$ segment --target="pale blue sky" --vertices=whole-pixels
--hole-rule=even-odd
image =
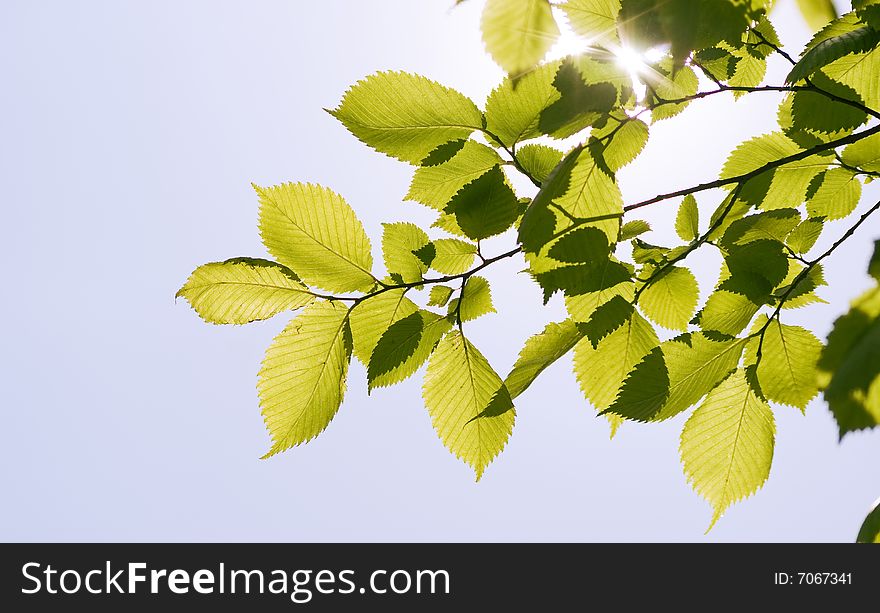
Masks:
[[[710,509],[685,483],[676,445],[684,416],[652,427],[627,424],[613,442],[578,390],[566,360],[553,367],[518,401],[518,423],[508,447],[477,485],[469,468],[449,455],[434,435],[420,396],[421,376],[367,397],[362,366],[353,365],[346,401],[328,430],[314,442],[265,462],[258,459],[268,447],[254,387],[263,350],[289,317],[243,327],[213,327],[202,323],[174,293],[195,265],[239,255],[265,256],[256,231],[257,202],[249,182],[318,181],[344,194],[375,238],[383,221],[430,219],[415,203],[402,203],[412,169],[360,144],[321,108],[334,106],[349,84],[379,68],[417,71],[482,100],[502,74],[483,53],[477,29],[479,1],[450,11],[451,0],[343,1],[18,1],[0,5],[0,153],[7,279],[0,309],[6,328],[0,351],[0,398],[4,419],[0,434],[1,540],[515,540],[595,541],[600,540],[851,540],[880,487],[880,432],[851,435],[839,446],[833,421],[821,400],[812,402],[805,417],[789,407],[776,410],[779,433],[771,479],[757,497],[734,507],[706,538]],[[620,177],[627,202],[715,177],[727,152],[743,139],[773,129],[777,95],[761,94],[739,101],[714,99],[694,104],[684,115],[655,127],[646,153]],[[559,303],[542,308],[538,289],[518,272],[523,262],[507,261],[489,271],[499,315],[470,324],[468,334],[503,374],[526,337],[562,315]],[[864,272],[871,242],[880,232],[872,221],[827,264],[829,304],[786,315],[786,321],[808,325],[824,338],[834,318],[870,283]],[[809,35],[787,0],[781,0],[776,22],[795,52]],[[674,202],[646,210],[657,243],[669,238]],[[713,254],[689,259],[708,290],[719,263]],[[770,78],[781,82],[786,66],[773,62]],[[710,211],[718,195],[703,197],[702,210]],[[838,222],[826,235],[831,240],[847,226]],[[488,248],[499,251],[512,239],[507,235]],[[871,186],[865,194],[876,201],[880,190]]]

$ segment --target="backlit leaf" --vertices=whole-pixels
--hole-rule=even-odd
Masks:
[[[310,440],[322,432],[336,414],[344,395],[352,345],[348,319],[348,309],[337,303],[320,301],[312,304],[289,323],[268,348],[261,368],[257,385],[263,417],[272,439],[272,447],[264,457],[268,457]]]
[[[488,464],[502,451],[513,429],[515,414],[510,396],[502,381],[481,353],[457,330],[452,330],[441,341],[431,356],[423,384],[423,397],[435,430],[446,447],[455,455],[473,468],[479,480]]]

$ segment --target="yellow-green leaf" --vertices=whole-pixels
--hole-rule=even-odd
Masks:
[[[259,226],[262,239],[270,253],[308,284],[336,292],[367,291],[374,286],[375,280],[371,273],[372,261],[370,242],[362,225],[352,209],[341,196],[326,188],[317,185],[289,183],[266,188],[254,186],[260,198]]]
[[[392,71],[376,73],[358,82],[347,91],[338,108],[329,111],[338,119],[360,140],[376,150],[406,162],[418,164],[438,146],[454,140],[463,139],[482,127],[482,114],[472,101],[459,92],[419,75]]]
[[[350,322],[355,355],[364,365],[368,364],[376,344],[380,338],[393,323],[416,312],[418,308],[410,299],[405,296],[406,290],[401,288],[387,291],[362,301],[352,308]]]
[[[573,31],[583,37],[590,43],[604,45],[617,42],[617,19],[621,6],[620,0],[569,0],[560,6],[565,13]]]
[[[176,296],[185,298],[196,312],[207,322],[218,324],[240,324],[267,319],[284,311],[297,309],[310,303],[314,297],[291,270],[276,263],[260,259],[238,258],[221,262],[205,264],[195,270]]]
[[[681,437],[680,451],[686,477],[696,491],[713,506],[713,515],[709,530],[730,505],[751,495],[765,483],[769,475],[775,442],[775,426],[772,412],[766,402],[761,399],[749,383],[746,374],[739,369],[710,393],[685,424]]]
[[[525,391],[544,370],[572,349],[583,336],[572,320],[566,320],[560,323],[549,323],[543,331],[529,338],[520,352],[517,360],[504,382],[510,394],[511,398],[515,398]]]
[[[667,268],[656,276],[645,288],[640,295],[639,304],[646,316],[659,325],[669,329],[684,331],[695,312],[698,299],[698,287],[696,279],[692,273],[686,268],[672,266]]]
[[[515,77],[529,70],[541,60],[559,36],[559,30],[552,13],[551,6],[547,0],[487,0],[482,16],[481,27],[486,49],[493,58],[506,72]]]
[[[383,334],[377,343],[369,361],[367,372],[369,390],[396,384],[414,374],[429,357],[445,333],[450,329],[452,324],[448,319],[425,310],[420,310],[394,322]]]
[[[486,129],[505,146],[512,147],[519,142],[541,136],[539,121],[542,112],[560,98],[560,94],[553,84],[560,62],[549,62],[515,79],[510,77],[505,78],[499,86],[491,92],[486,103]]]
[[[502,161],[494,150],[470,139],[451,159],[438,165],[421,167],[416,170],[405,199],[415,201],[440,211],[444,210],[453,196],[467,184],[481,176]]]
[[[384,259],[387,271],[392,277],[396,276],[399,282],[410,283],[421,280],[423,275],[427,272],[428,266],[414,253],[428,245],[430,240],[427,234],[418,226],[412,223],[400,222],[383,224],[382,246]]]
[[[699,237],[699,212],[697,202],[693,195],[688,194],[683,200],[680,206],[676,218],[675,227],[677,235],[685,242],[689,243],[695,240]]]
[[[769,400],[799,408],[803,411],[808,403],[818,392],[817,370],[822,344],[812,332],[801,327],[781,324],[777,318],[770,323],[765,332],[762,347],[762,356],[756,370],[757,378],[763,395]],[[755,338],[750,341],[747,353],[746,364],[754,364],[757,359],[756,354],[759,340]],[[757,318],[753,327],[753,333],[767,324],[767,317],[763,314]]]
[[[513,429],[515,414],[511,398],[502,381],[482,354],[456,329],[445,336],[431,356],[424,380],[423,397],[435,430],[443,443],[453,454],[473,468],[478,481],[488,464],[502,451]]]
[[[472,266],[477,253],[476,246],[472,243],[456,239],[438,239],[433,242],[436,253],[431,265],[434,270],[447,275],[456,275],[465,272]]]
[[[310,440],[322,432],[336,414],[343,398],[351,352],[351,337],[348,321],[348,309],[339,304],[321,301],[311,305],[289,323],[268,348],[259,374],[258,387],[261,410],[272,440],[272,447],[264,457],[268,457]]]

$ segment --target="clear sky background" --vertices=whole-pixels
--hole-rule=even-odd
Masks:
[[[769,481],[757,496],[732,508],[707,537],[710,508],[687,486],[678,460],[678,437],[685,415],[658,425],[626,424],[611,442],[606,424],[582,398],[566,359],[551,368],[517,401],[517,424],[508,447],[476,485],[471,470],[448,453],[434,434],[420,395],[421,376],[367,397],[363,366],[352,365],[346,399],[337,417],[319,439],[267,461],[257,459],[269,448],[254,388],[264,350],[289,316],[240,328],[205,325],[174,293],[196,265],[235,256],[265,256],[256,228],[257,201],[249,182],[319,181],[344,195],[365,223],[377,258],[382,221],[431,219],[416,203],[402,202],[412,169],[356,142],[322,107],[334,107],[349,84],[381,68],[416,71],[469,94],[481,104],[502,75],[483,52],[478,31],[479,1],[451,10],[452,0],[340,1],[12,1],[0,4],[0,188],[5,278],[0,314],[5,325],[0,350],[0,489],[0,540],[513,541],[696,540],[851,541],[880,488],[880,432],[854,434],[838,445],[836,427],[823,401],[814,399],[804,416],[791,408],[777,408],[777,451]],[[740,141],[773,129],[778,95],[756,93],[736,103],[726,95],[695,103],[680,117],[655,126],[645,154],[619,176],[627,202],[715,178],[727,153]],[[499,314],[468,325],[468,334],[501,373],[507,373],[524,339],[563,314],[560,303],[542,307],[538,287],[521,274],[522,261],[506,261],[488,270]],[[880,227],[873,220],[827,262],[827,304],[785,314],[785,322],[806,325],[824,338],[832,322],[869,283],[865,264]],[[789,0],[780,0],[774,18],[789,49],[798,53],[809,34]],[[676,201],[643,211],[656,229],[648,241],[670,240]],[[702,253],[688,260],[708,291],[720,260]],[[770,79],[781,83],[787,67],[773,60]],[[827,245],[849,222],[834,222],[823,239]],[[712,210],[720,194],[700,198],[703,214]],[[513,241],[507,235],[485,250],[498,253]],[[868,188],[862,210],[880,196],[875,186]]]

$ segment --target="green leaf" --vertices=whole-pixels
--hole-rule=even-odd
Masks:
[[[368,385],[369,391],[401,382],[415,373],[428,359],[441,339],[451,328],[452,324],[447,318],[424,310],[420,310],[394,322],[382,335],[373,350],[367,369]]]
[[[849,312],[836,320],[820,359],[818,383],[824,392],[824,397],[838,424],[841,437],[850,432],[880,425],[880,288],[874,287],[854,301]]]
[[[515,413],[509,392],[483,355],[456,329],[445,336],[431,356],[423,384],[423,397],[435,430],[446,447],[455,455],[473,468],[479,481],[487,465],[502,451],[513,429]]]
[[[404,222],[383,224],[382,248],[386,267],[390,275],[398,277],[401,283],[410,283],[421,280],[429,267],[414,253],[430,244],[430,240],[427,234],[415,224]]]
[[[720,289],[735,291],[744,294],[757,303],[763,303],[776,287],[784,281],[789,269],[789,261],[782,243],[774,240],[757,240],[747,244],[730,247],[725,257],[725,263],[730,276],[719,284]]]
[[[520,352],[517,360],[504,382],[512,398],[516,398],[526,390],[545,369],[570,351],[583,336],[573,321],[566,320],[560,323],[549,323],[543,331],[529,338]]]
[[[842,151],[842,158],[845,163],[854,167],[871,172],[880,172],[880,134],[874,134],[849,145]]]
[[[817,366],[823,344],[809,330],[800,327],[782,324],[776,318],[766,329],[762,347],[762,356],[757,363],[758,338],[752,338],[747,349],[746,364],[757,364],[756,374],[763,396],[769,400],[798,408],[804,411],[808,402],[818,393]],[[757,318],[753,327],[753,332],[761,329],[769,321],[764,314]]]
[[[288,183],[278,186],[263,188],[255,186],[260,202],[259,225],[262,240],[271,254],[308,284],[335,292],[368,291],[377,282],[371,273],[372,261],[370,242],[359,219],[343,198],[331,190],[317,185]]]
[[[701,67],[708,72],[719,81],[727,81],[732,78],[735,73],[739,58],[735,56],[728,50],[716,47],[697,52],[695,58]]]
[[[687,243],[691,243],[699,237],[699,211],[696,199],[690,193],[683,200],[679,208],[676,219],[675,226],[676,232],[681,239]]]
[[[792,261],[790,265],[788,275],[779,288],[775,293],[777,300],[781,300],[791,288],[791,284],[795,284],[782,306],[783,309],[799,308],[808,305],[818,303],[828,303],[815,293],[815,289],[827,285],[821,264],[815,264],[803,277],[799,277],[805,266],[799,262]]]
[[[610,43],[618,43],[617,28],[617,19],[621,6],[620,0],[569,0],[560,6],[564,12],[573,31],[580,36],[586,39],[588,43],[606,46]]]
[[[507,184],[503,171],[497,166],[464,186],[451,200],[446,208],[446,212],[454,214],[458,224],[468,237],[475,240],[484,239],[503,232],[512,226],[519,214],[519,202],[514,192]]]
[[[738,41],[749,24],[747,13],[750,3],[725,0],[623,0],[620,21],[623,39],[640,50],[668,43],[677,65],[681,65],[692,51],[714,46],[723,40]]]
[[[703,403],[686,422],[681,437],[680,451],[685,474],[697,493],[707,500],[714,510],[710,529],[730,505],[751,495],[765,483],[769,475],[775,442],[775,424],[770,408],[753,389],[743,371],[739,370],[729,377],[707,396]]]
[[[867,121],[868,113],[849,104],[830,98],[826,94],[809,90],[794,92],[791,99],[791,129],[805,131],[824,141],[842,137],[849,134]],[[833,80],[819,72],[811,76],[811,82],[824,91],[839,98],[861,103],[860,96],[853,88]]]
[[[486,130],[500,140],[501,144],[511,147],[522,141],[540,136],[539,121],[541,112],[559,99],[560,94],[553,84],[560,62],[550,62],[515,79],[508,77],[489,95],[486,105]]]
[[[641,220],[634,220],[624,224],[621,228],[618,240],[623,241],[630,240],[638,236],[651,230],[651,226],[647,221]]]
[[[430,291],[428,305],[441,307],[446,305],[454,290],[448,286],[440,285],[434,285]]]
[[[880,81],[875,77],[880,71],[880,46],[876,46],[880,39],[880,31],[875,30],[873,36],[873,48],[869,51],[845,56],[824,67],[822,71],[827,77],[852,89],[858,94],[859,101],[863,103],[868,107],[874,109],[880,108]]]
[[[419,75],[393,71],[376,73],[358,82],[347,91],[339,107],[329,112],[343,123],[348,130],[364,143],[378,151],[403,161],[418,164],[440,145],[456,140],[465,139],[475,130],[481,129],[483,124],[482,114],[473,102],[461,93]]]
[[[587,322],[598,307],[607,302],[616,296],[620,296],[631,302],[634,298],[634,285],[629,279],[623,282],[598,291],[565,297],[566,309],[573,320],[577,322]]]
[[[611,413],[636,421],[648,421],[658,413],[665,403],[669,395],[669,375],[663,356],[662,350],[658,347],[649,352],[635,367],[628,375],[622,384],[619,392],[613,403],[602,414]]]
[[[697,93],[699,84],[696,74],[689,66],[683,66],[673,72],[671,64],[667,61],[661,69],[667,73],[665,77],[660,77],[656,84],[652,82],[652,89],[656,94],[654,101],[655,105],[660,100],[672,100],[692,96]],[[655,122],[673,117],[679,114],[688,106],[688,102],[673,104],[664,104],[651,111],[651,120]]]
[[[699,315],[699,324],[703,329],[729,335],[736,335],[744,330],[761,307],[744,295],[734,292],[722,290],[718,290],[711,295]]]
[[[875,30],[880,29],[880,0],[853,0],[853,8],[855,9],[860,21],[874,28]]]
[[[595,348],[601,340],[619,328],[631,319],[634,309],[633,304],[621,296],[616,296],[597,308],[592,314],[587,322],[578,325],[581,330],[592,343]]]
[[[816,71],[846,56],[871,51],[880,40],[880,32],[868,27],[862,27],[822,40],[808,49],[789,73],[786,79],[786,83],[795,83],[810,77]]]
[[[733,199],[737,192],[731,192],[722,201],[710,217],[709,226],[712,230],[708,232],[708,240],[716,240],[723,235],[732,223],[746,215],[751,209],[751,204],[739,198]]]
[[[531,144],[522,147],[515,153],[518,161],[525,171],[540,183],[546,181],[552,171],[561,161],[563,157],[563,153],[557,149],[543,145]]]
[[[788,235],[801,221],[800,212],[795,209],[777,209],[771,211],[749,215],[731,223],[719,242],[723,245],[732,247],[744,245],[751,242],[763,240],[778,241],[783,241]]]
[[[458,275],[471,268],[477,253],[476,245],[461,240],[448,238],[450,239],[438,239],[433,242],[436,253],[431,265],[434,270],[447,275]]]
[[[350,319],[351,332],[353,337],[354,354],[363,364],[367,365],[379,339],[393,323],[417,311],[418,307],[410,300],[405,297],[406,289],[401,288],[387,291],[365,300],[359,303],[352,308]]]
[[[730,48],[736,58],[736,62],[733,75],[728,81],[728,85],[735,87],[758,87],[762,82],[766,74],[767,66],[767,61],[764,55],[758,49],[751,47],[743,47],[736,49]],[[737,99],[748,93],[744,91],[734,91],[734,98]]]
[[[845,168],[834,168],[824,172],[817,192],[807,201],[807,212],[812,217],[824,217],[829,220],[841,219],[849,215],[856,207],[861,197],[861,184],[854,174]]]
[[[601,127],[596,126],[591,134],[591,144],[596,145],[601,139],[603,143],[601,147],[602,158],[609,169],[615,172],[635,160],[647,144],[649,137],[649,128],[643,121],[627,116],[623,113],[612,112],[609,120]]]
[[[813,30],[817,30],[825,25],[832,20],[837,18],[836,8],[831,0],[797,0],[798,5],[803,16],[809,27]]]
[[[675,416],[691,407],[720,383],[737,367],[745,345],[744,339],[714,340],[703,333],[692,333],[664,342],[661,347],[669,379],[669,394],[660,410],[650,420],[661,421]]]
[[[647,317],[659,325],[672,330],[685,330],[696,309],[699,292],[696,277],[686,268],[671,266],[662,271],[649,282],[641,293],[639,301],[639,305]]]
[[[205,264],[197,268],[175,296],[185,298],[201,318],[210,323],[219,324],[240,324],[267,319],[284,311],[297,309],[313,301],[314,297],[291,270],[276,263],[260,259],[238,258],[222,262]]]
[[[559,36],[559,30],[552,13],[550,3],[546,0],[487,0],[482,16],[481,25],[483,40],[487,50],[492,57],[506,72],[515,77],[529,70],[541,60]]]
[[[587,338],[581,341],[575,346],[574,361],[574,373],[586,398],[599,412],[603,412],[613,404],[627,375],[653,350],[658,347],[659,342],[653,327],[637,312],[632,312],[630,319],[594,346]],[[618,417],[608,413],[608,417]]]
[[[310,440],[322,432],[336,414],[343,398],[352,346],[348,318],[348,309],[335,302],[314,302],[289,323],[268,348],[259,374],[258,389],[262,414],[273,443],[265,458]]]
[[[591,149],[587,148],[580,151],[568,173],[567,189],[553,199],[552,203],[572,216],[583,219],[594,219],[591,225],[600,229],[608,236],[609,242],[615,241],[619,231],[619,219],[623,214],[623,198],[614,176],[605,170]],[[562,219],[557,221],[561,225],[568,226],[571,222],[560,213]]]
[[[446,162],[453,158],[456,154],[464,148],[468,142],[474,142],[467,139],[459,139],[438,145],[420,162],[420,166],[435,166]]]
[[[602,263],[610,257],[610,246],[606,234],[595,228],[587,227],[574,230],[565,235],[555,242],[549,251],[549,256],[559,262],[572,263]]]
[[[795,253],[803,255],[809,252],[815,244],[824,228],[824,220],[818,219],[808,218],[795,227],[785,240],[787,244]]]
[[[469,139],[462,149],[446,162],[437,165],[418,168],[415,172],[405,199],[418,202],[442,212],[454,195],[466,185],[500,164],[501,159],[493,149]]]
[[[553,82],[553,86],[559,93],[559,99],[542,111],[539,121],[539,128],[542,133],[558,139],[567,138],[592,125],[612,110],[617,102],[619,91],[609,82],[587,83],[575,59],[566,59],[559,68]]]
[[[828,165],[827,157],[811,156],[802,160],[782,166],[751,179],[745,183],[740,195],[745,200],[766,210],[795,207],[804,201],[811,180]],[[721,178],[725,179],[747,174],[775,161],[802,152],[801,148],[780,131],[756,137],[743,143],[730,155],[723,168]]]
[[[880,543],[880,503],[876,503],[870,514],[869,512],[860,528],[856,541],[858,543]]]
[[[631,280],[631,272],[624,264],[607,258],[604,262],[567,266],[554,269],[534,276],[544,291],[544,298],[545,304],[556,291],[561,290],[568,296],[574,296],[611,289],[620,283]]]
[[[488,282],[485,278],[478,276],[469,277],[462,291],[461,298],[450,302],[450,313],[458,310],[461,321],[469,321],[490,313],[496,312],[492,302],[490,286]]]

